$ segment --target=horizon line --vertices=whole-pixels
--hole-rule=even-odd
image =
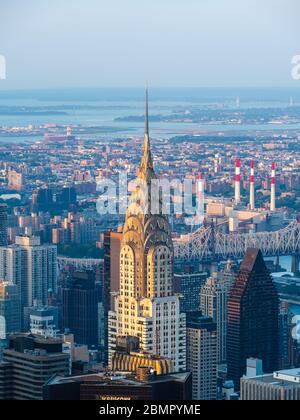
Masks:
[[[2,92],[13,92],[36,91],[44,91],[67,90],[94,90],[92,89],[103,90],[113,89],[116,90],[126,90],[130,89],[137,90],[144,90],[144,86],[143,85],[139,86],[68,86],[46,87],[27,87],[5,88],[0,88],[0,96]],[[168,90],[175,89],[300,89],[300,83],[298,86],[286,85],[271,85],[267,86],[263,85],[254,85],[218,86],[219,85],[211,86],[204,85],[194,86],[161,86],[149,85],[149,91],[154,90],[164,89]]]

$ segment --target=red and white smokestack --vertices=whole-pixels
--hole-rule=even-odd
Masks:
[[[271,198],[270,209],[272,212],[276,211],[276,167],[275,162],[272,163],[271,182]]]
[[[241,167],[240,160],[238,159],[236,160],[235,173],[235,204],[239,204],[241,201]]]
[[[254,164],[254,160],[251,160],[250,167],[250,210],[255,210],[255,173]]]

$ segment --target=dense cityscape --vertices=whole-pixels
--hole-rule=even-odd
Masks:
[[[267,398],[298,399],[300,395],[298,368],[300,352],[297,325],[300,306],[299,249],[299,130],[290,127],[265,131],[247,128],[230,134],[223,131],[152,138],[147,91],[144,135],[94,134],[88,139],[90,131],[97,133],[93,127],[81,127],[87,137],[82,139],[78,127],[53,125],[27,128],[29,132],[38,130],[41,136],[25,142],[18,138],[12,143],[4,139],[1,144],[1,233],[0,262],[1,290],[0,298],[1,334],[0,395],[2,399],[99,399],[103,398],[207,400],[262,399]],[[179,193],[172,189],[169,214],[152,212],[151,181],[183,179],[191,181],[192,202],[196,203],[194,215],[178,211],[178,201],[185,193],[185,183]],[[104,180],[117,181],[122,171],[127,174],[129,203],[127,212],[99,212],[98,202],[123,200],[118,186],[118,197],[113,197],[103,186]],[[136,177],[149,185],[148,192],[144,194],[134,182]],[[297,106],[288,104],[283,115],[295,113]],[[6,132],[21,133],[24,129],[4,127]],[[243,114],[236,102],[235,115]],[[144,213],[143,202],[150,202]]]
[[[24,67],[28,82],[16,72],[15,40],[12,35],[7,69],[5,56],[0,54],[0,128],[0,400],[97,401],[97,415],[121,415],[129,418],[140,412],[138,402],[152,401],[154,405],[144,406],[142,414],[200,414],[200,401],[300,400],[300,91],[290,82],[285,84],[285,66],[276,68],[276,75],[266,73],[267,61],[260,43],[266,30],[259,26],[250,0],[249,21],[256,22],[257,39],[250,42],[249,57],[256,48],[261,61],[256,66],[244,56],[245,45],[240,49],[236,29],[222,28],[228,16],[236,24],[244,13],[235,0],[228,0],[231,6],[213,6],[224,11],[219,31],[211,32],[212,6],[194,5],[191,10],[174,0],[174,6],[147,5],[148,14],[135,29],[144,13],[132,0],[130,6],[100,5],[90,0],[91,9],[80,1],[66,13],[65,5],[40,7],[28,0],[25,19],[18,19],[8,4],[4,9],[8,20],[22,26],[35,20],[42,30],[40,45],[37,28],[24,34],[24,39],[31,39],[37,67]],[[215,66],[213,46],[223,44],[224,73],[220,77],[207,63]],[[278,46],[278,22],[285,20],[277,14],[267,44]],[[78,74],[67,50],[76,44],[82,47],[82,58],[77,57]],[[139,73],[152,75],[157,86],[146,83],[145,89],[129,87],[140,84]],[[300,55],[292,59],[292,82],[300,80]],[[62,53],[54,66],[51,55],[56,49]],[[261,16],[270,21],[270,9],[260,9]],[[0,31],[11,34],[12,27],[2,26],[0,15]],[[226,44],[232,31],[235,47]],[[208,87],[191,87],[195,80]],[[55,27],[51,37],[42,33]],[[239,64],[244,71],[236,71],[234,62]],[[247,30],[240,39],[249,39]],[[97,82],[107,87],[93,88]]]

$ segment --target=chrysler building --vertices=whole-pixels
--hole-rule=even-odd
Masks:
[[[152,186],[157,179],[154,169],[149,133],[148,102],[148,89],[146,92],[145,130],[143,152],[135,189],[132,193],[126,215],[120,254],[120,289],[118,294],[115,298],[114,310],[109,312],[109,357],[110,361],[115,349],[117,337],[131,336],[139,338],[141,350],[145,352],[172,360],[174,371],[183,371],[186,367],[186,321],[185,314],[180,312],[180,306],[179,297],[174,294],[173,285],[173,246],[168,218],[163,213],[162,198],[158,188],[157,195]]]

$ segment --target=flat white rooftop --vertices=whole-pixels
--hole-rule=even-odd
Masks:
[[[296,383],[300,384],[300,368],[296,369],[286,370],[274,372],[273,376],[274,378],[275,379],[290,382]]]

